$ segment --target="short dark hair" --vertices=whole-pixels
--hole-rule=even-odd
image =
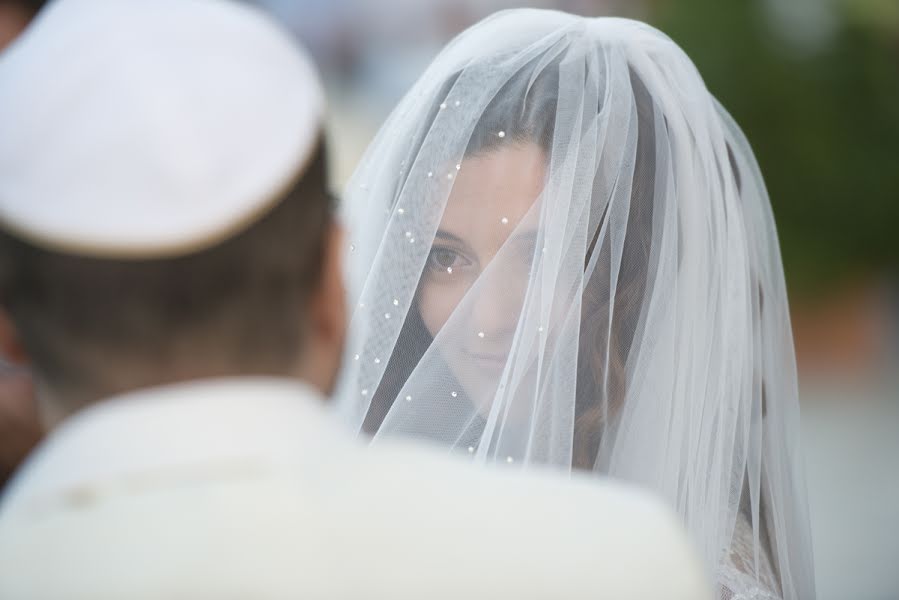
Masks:
[[[202,360],[213,357],[221,364],[233,364],[252,372],[284,372],[301,350],[305,335],[304,309],[321,278],[326,234],[332,218],[333,203],[327,188],[326,148],[321,140],[302,176],[271,210],[239,234],[206,249],[173,258],[142,260],[114,260],[68,255],[38,247],[0,231],[0,302],[9,312],[40,377],[55,388],[85,392],[106,389],[104,374],[122,364],[149,367],[187,356]]]

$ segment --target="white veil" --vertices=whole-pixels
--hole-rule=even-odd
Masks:
[[[586,19],[551,11],[517,10],[498,13],[461,34],[440,54],[397,107],[367,151],[348,186],[342,214],[349,231],[348,280],[353,311],[344,372],[338,388],[339,408],[355,429],[373,438],[404,436],[431,441],[480,464],[496,462],[511,468],[548,463],[564,469],[586,469],[643,484],[675,506],[719,584],[721,598],[815,597],[805,486],[799,444],[797,385],[786,293],[775,227],[765,187],[749,145],[734,122],[709,93],[691,61],[668,37],[647,25],[623,19]]]

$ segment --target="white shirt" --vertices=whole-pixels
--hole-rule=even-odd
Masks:
[[[363,448],[333,421],[321,397],[303,383],[269,378],[237,378],[194,382],[140,391],[94,405],[69,419],[38,448],[9,487],[0,504],[0,596],[3,600],[206,599],[353,598],[430,599],[628,598],[709,599],[704,575],[673,515],[646,494],[611,482],[562,479],[507,469],[480,469],[417,447],[400,445]]]

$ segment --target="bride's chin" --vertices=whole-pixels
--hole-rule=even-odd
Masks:
[[[502,421],[525,421],[531,413],[528,389],[532,389],[536,383],[535,378],[532,373],[526,374],[516,387],[525,394],[502,395],[498,394],[500,383],[505,366],[505,362],[500,363],[497,367],[476,364],[469,361],[453,369],[455,376],[474,408],[481,417],[487,419],[498,396],[503,396],[512,403],[511,407],[503,408]]]

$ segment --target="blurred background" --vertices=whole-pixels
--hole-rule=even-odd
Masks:
[[[820,599],[899,600],[899,231],[899,12],[899,0],[358,0],[253,0],[287,24],[315,55],[329,90],[332,173],[338,192],[381,123],[444,44],[463,29],[498,9],[526,6],[554,8],[588,16],[621,16],[642,19],[665,31],[692,57],[713,93],[733,115],[750,140],[766,180],[779,230],[792,310],[800,378],[804,446]],[[0,47],[22,27],[39,2],[0,0]]]

